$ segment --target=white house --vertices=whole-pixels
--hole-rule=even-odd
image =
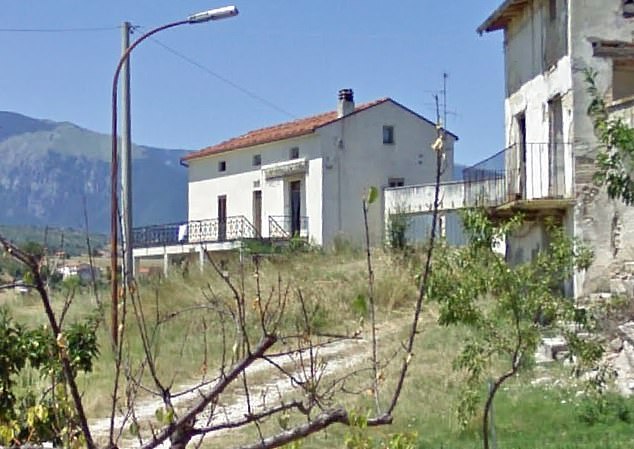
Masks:
[[[632,265],[625,263],[634,258],[634,228],[625,225],[634,219],[633,210],[607,198],[592,182],[597,145],[592,124],[586,113],[590,101],[585,80],[585,69],[597,71],[597,85],[607,96],[611,112],[632,119],[634,108],[634,2],[630,0],[579,1],[575,0],[505,0],[478,29],[479,33],[504,31],[504,47],[506,91],[505,107],[506,149],[464,171],[464,182],[443,185],[444,200],[443,209],[448,210],[477,205],[488,206],[493,216],[504,216],[516,211],[522,211],[527,219],[523,230],[507,240],[507,259],[518,262],[529,259],[548,244],[544,218],[551,217],[561,221],[568,233],[588,243],[595,251],[595,261],[588,271],[577,275],[568,287],[569,293],[577,296],[611,290],[634,292],[634,284],[626,273]],[[386,202],[392,202],[413,194],[407,191],[386,191]],[[424,188],[417,196],[430,194]]]
[[[370,186],[392,187],[429,181],[434,177],[434,156],[431,146],[437,134],[434,123],[389,98],[355,106],[351,89],[340,90],[337,110],[257,130],[190,154],[183,159],[189,168],[189,223],[210,219],[229,224],[230,217],[246,217],[257,234],[265,238],[298,235],[318,245],[331,245],[337,237],[360,242],[363,236],[361,199]],[[382,238],[382,207],[378,205],[370,211],[370,232],[375,241]],[[456,136],[449,134],[448,174],[453,168],[453,146]]]
[[[72,265],[66,265],[58,268],[57,271],[61,274],[63,279],[65,280],[72,277],[77,277],[83,282],[91,282],[93,279],[93,275],[95,280],[99,280],[101,277],[101,271],[99,267],[94,267],[89,264],[83,263]]]
[[[202,260],[202,248],[207,251],[232,249],[244,238],[283,239],[298,236],[318,245],[330,246],[339,238],[361,243],[363,236],[362,197],[370,186],[384,188],[429,182],[434,179],[435,155],[431,146],[437,136],[436,124],[389,98],[385,98],[355,106],[352,89],[340,90],[336,110],[253,131],[188,155],[181,160],[188,168],[189,179],[188,198],[188,223],[134,229],[135,258],[164,254],[198,252]],[[382,202],[371,208],[369,218],[370,233],[375,242],[381,241],[383,234],[383,215]],[[447,132],[447,174],[453,170],[453,145],[458,137]]]

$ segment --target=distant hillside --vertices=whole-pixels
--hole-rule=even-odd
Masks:
[[[12,226],[0,225],[0,234],[19,246],[29,242],[36,242],[47,248],[49,254],[53,254],[59,251],[63,251],[72,256],[75,256],[88,253],[88,247],[85,232],[79,230],[30,226]],[[97,234],[91,233],[89,236],[91,249],[102,249],[108,242],[108,236],[104,234]]]
[[[110,199],[110,136],[88,130],[67,122],[56,122],[31,118],[16,113],[0,111],[0,223],[14,225],[30,225],[84,228],[84,201],[88,214],[90,231],[104,232],[109,229]],[[133,216],[135,226],[179,221],[187,218],[187,170],[179,165],[179,160],[186,152],[139,146],[133,146]]]

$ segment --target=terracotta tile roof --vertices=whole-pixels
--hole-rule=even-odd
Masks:
[[[301,119],[251,131],[241,136],[236,137],[220,143],[191,153],[182,158],[183,162],[211,155],[229,151],[278,141],[310,134],[318,128],[338,120],[336,111],[328,112]],[[390,100],[389,98],[383,98],[371,102],[359,105],[355,109],[354,114]]]

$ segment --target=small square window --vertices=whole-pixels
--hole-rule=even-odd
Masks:
[[[397,187],[403,187],[404,185],[404,178],[389,178],[388,181],[388,187],[392,188]]]
[[[623,16],[626,18],[630,18],[634,17],[634,0],[624,0],[623,3]]]
[[[394,138],[394,126],[389,125],[385,125],[384,127],[383,125],[383,144],[394,144],[395,139]]]
[[[298,159],[299,157],[299,147],[294,147],[290,149],[289,156],[290,159]]]
[[[261,155],[259,154],[255,154],[257,155],[253,155],[252,164],[254,166],[261,166],[262,162],[261,161]]]
[[[226,170],[226,161],[219,161],[218,164],[218,171],[221,172],[225,172]]]

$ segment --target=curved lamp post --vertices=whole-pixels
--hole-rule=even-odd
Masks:
[[[130,54],[140,43],[149,37],[161,31],[178,26],[188,24],[194,24],[224,19],[238,15],[238,9],[234,6],[227,6],[193,14],[185,19],[157,27],[147,32],[134,41],[121,56],[114,74],[112,88],[112,127],[111,182],[111,264],[112,316],[112,338],[116,346],[118,338],[118,302],[119,294],[117,276],[118,216],[117,212],[118,168],[118,151],[117,146],[118,142],[117,129],[117,90],[120,73]],[[131,250],[131,243],[128,239],[126,250]],[[130,270],[131,266],[125,269]]]

